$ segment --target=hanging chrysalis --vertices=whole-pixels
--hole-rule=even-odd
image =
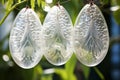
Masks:
[[[94,4],[86,4],[81,11],[78,16],[75,24],[74,33],[74,47],[76,54],[76,55],[80,62],[87,66],[95,66],[97,65],[103,60],[107,53],[109,45],[109,35],[106,22],[99,8]]]
[[[34,67],[39,62],[42,57],[43,53],[41,46],[42,45],[41,34],[41,22],[40,22],[38,17],[34,11],[32,9],[28,8],[23,8],[19,13],[16,18],[12,26],[12,29],[10,35],[9,45],[11,53],[13,59],[16,63],[17,64],[21,67],[27,69]]]
[[[69,15],[63,6],[57,5],[59,6],[53,6],[49,12],[48,13],[45,19],[43,26],[43,32],[42,34],[44,35],[45,45],[45,49],[46,53],[44,55],[49,62],[54,65],[60,65],[64,64],[69,60],[72,55],[73,50],[71,49],[73,49],[72,46],[72,29],[73,27],[72,22]]]

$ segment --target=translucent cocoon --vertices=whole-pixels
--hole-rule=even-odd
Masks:
[[[45,54],[44,54],[46,58],[51,64],[56,65],[60,65],[64,64],[69,60],[72,55],[73,48],[72,47],[72,28],[73,28],[71,20],[69,15],[63,6],[53,6],[49,12],[48,13],[45,19],[43,26],[43,32],[45,43],[44,47],[46,52]]]
[[[41,40],[42,42],[41,33],[41,22],[40,22],[38,17],[32,9],[27,8],[23,8],[19,13],[16,18],[12,26],[12,29],[10,35],[9,45],[11,53],[12,56],[14,61],[21,67],[27,69],[34,67],[40,60],[42,58],[43,52],[41,47],[42,43]]]
[[[80,62],[87,66],[95,66],[101,62],[103,60],[107,53],[109,45],[109,35],[107,27],[106,22],[101,12],[98,7],[94,4],[92,5],[88,4],[83,7],[83,8],[80,12],[78,16],[75,24],[74,33],[74,47],[76,54],[76,55]]]

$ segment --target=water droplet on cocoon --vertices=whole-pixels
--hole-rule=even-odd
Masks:
[[[82,9],[79,14],[76,21],[74,29],[74,48],[76,55],[76,56],[80,62],[87,66],[95,66],[99,64],[105,57],[107,53],[109,45],[109,35],[106,22],[100,10],[95,4],[91,5],[90,4],[86,4]]]
[[[69,15],[63,6],[53,6],[49,12],[48,13],[43,24],[42,34],[43,34],[45,42],[45,51],[46,51],[44,55],[45,57],[51,64],[56,65],[62,65],[66,63],[70,58],[72,55],[73,50],[71,49],[73,49],[72,44],[72,29],[73,27],[72,22]]]
[[[13,59],[16,63],[18,65],[23,68],[27,69],[32,68],[36,65],[37,65],[40,60],[41,59],[43,54],[43,50],[41,46],[42,46],[41,30],[41,26],[42,26],[40,21],[39,20],[38,16],[36,14],[32,9],[28,8],[23,8],[19,13],[15,19],[14,24],[13,22],[12,29],[10,34],[9,45],[11,54]]]

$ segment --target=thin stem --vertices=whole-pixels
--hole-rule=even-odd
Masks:
[[[94,3],[94,0],[86,0],[89,2],[89,3],[91,7]]]
[[[59,1],[61,0],[59,0],[56,5],[59,6],[61,5],[59,4],[63,4],[68,2],[72,0],[68,0],[61,2]]]
[[[3,23],[10,13],[12,11],[19,5],[27,1],[27,0],[23,1],[19,2],[21,3],[17,3],[8,11],[7,12],[5,16],[4,16],[0,22],[0,25]]]
[[[94,67],[94,69],[98,75],[101,79],[101,80],[105,80],[104,76],[103,75],[100,70],[96,67]]]
[[[110,40],[110,47],[112,47],[112,45],[116,43],[120,43],[120,36],[116,36],[118,37],[111,37]]]
[[[60,1],[58,1],[56,5],[59,6],[60,6]]]
[[[60,4],[63,4],[68,2],[72,0],[68,0],[66,1],[60,2]]]

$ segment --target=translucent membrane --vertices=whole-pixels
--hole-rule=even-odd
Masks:
[[[17,64],[21,67],[27,69],[34,67],[40,60],[42,58],[43,52],[42,47],[41,49],[42,44],[41,31],[41,22],[40,22],[38,17],[32,9],[27,8],[23,8],[19,13],[16,18],[12,26],[12,29],[10,35],[9,45],[11,53],[13,59],[16,63]]]
[[[46,58],[51,64],[56,65],[61,65],[66,63],[72,55],[73,50],[71,49],[73,49],[72,46],[72,30],[73,26],[70,18],[69,15],[63,6],[53,6],[49,12],[48,13],[45,19],[43,26],[43,32],[45,43],[44,47],[46,52],[45,54],[44,54]]]
[[[106,22],[100,10],[95,4],[91,5],[90,4],[86,4],[80,12],[78,16],[75,24],[74,33],[74,47],[76,54],[76,55],[80,62],[87,66],[95,66],[97,65],[103,60],[107,53],[109,45],[109,35],[107,27]]]

